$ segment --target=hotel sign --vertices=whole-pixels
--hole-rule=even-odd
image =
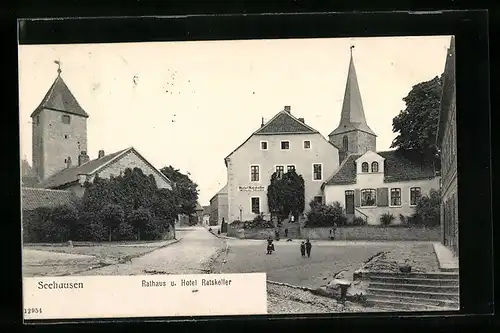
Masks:
[[[238,190],[241,191],[256,192],[265,191],[265,187],[263,186],[238,186]]]

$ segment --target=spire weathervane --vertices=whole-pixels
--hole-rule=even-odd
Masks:
[[[356,46],[352,45],[350,47],[350,53],[352,57],[352,51],[355,47]]]
[[[55,60],[54,63],[58,65],[58,70],[57,68],[58,75],[59,77],[62,71],[61,70],[61,64],[59,60]]]

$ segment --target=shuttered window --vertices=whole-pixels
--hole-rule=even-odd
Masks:
[[[377,205],[382,207],[386,207],[389,205],[388,196],[388,188],[378,188],[377,191]]]

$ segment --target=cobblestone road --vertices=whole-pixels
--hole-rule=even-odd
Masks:
[[[199,274],[207,272],[210,268],[213,257],[225,248],[225,240],[216,237],[208,232],[205,228],[199,227],[191,227],[189,228],[181,229],[177,231],[177,238],[182,238],[179,242],[154,251],[125,263],[116,265],[112,265],[83,272],[78,274],[79,276],[96,275],[130,275],[155,274]]]

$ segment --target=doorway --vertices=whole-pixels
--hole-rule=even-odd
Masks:
[[[354,207],[354,191],[352,190],[349,190],[345,191],[345,200],[346,214],[349,215],[353,215],[355,214]]]

